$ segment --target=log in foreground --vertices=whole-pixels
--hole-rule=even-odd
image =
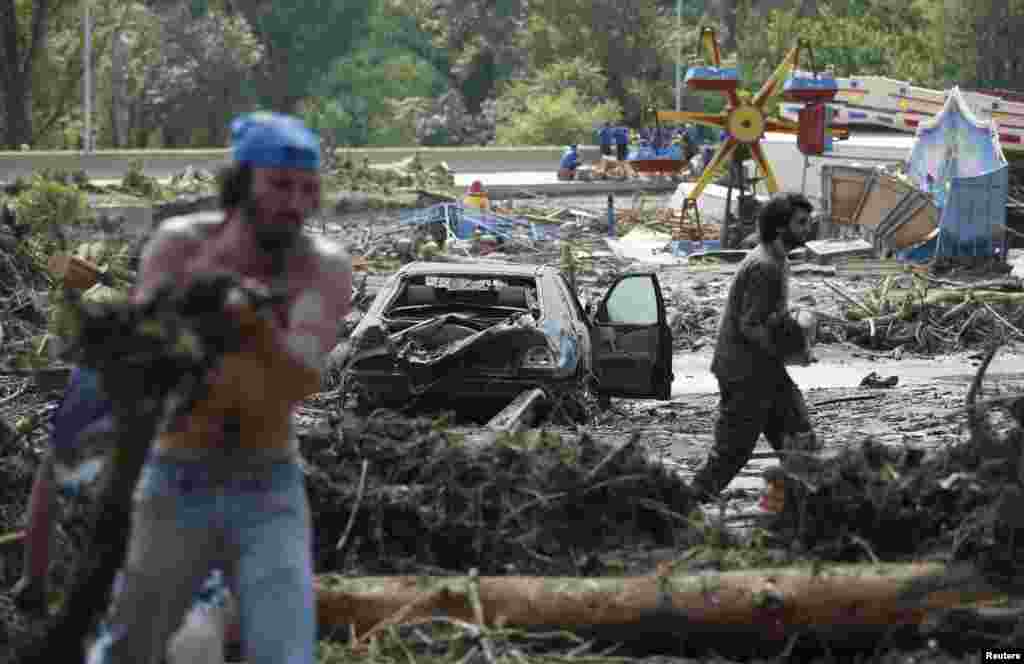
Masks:
[[[664,631],[689,634],[705,631],[753,631],[768,639],[782,639],[791,634],[821,630],[885,631],[894,627],[919,625],[930,611],[1001,599],[1005,594],[968,567],[948,567],[940,563],[911,563],[789,567],[750,571],[686,573],[675,572],[637,577],[582,578],[508,577],[350,577],[322,575],[317,579],[317,606],[321,628],[353,628],[358,636],[386,621],[391,624],[416,622],[439,615],[474,622],[473,583],[488,625],[585,629],[642,625],[649,631],[653,621]]]

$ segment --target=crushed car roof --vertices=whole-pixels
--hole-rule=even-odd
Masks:
[[[551,266],[539,265],[495,263],[457,263],[435,262],[415,262],[402,267],[398,274],[402,276],[442,274],[525,277],[534,277],[546,270],[555,269]]]

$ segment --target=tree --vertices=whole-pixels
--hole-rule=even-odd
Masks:
[[[201,19],[216,11],[228,16],[242,16],[264,53],[254,78],[262,107],[287,113],[297,113],[301,102],[330,68],[335,59],[350,53],[366,32],[368,21],[381,0],[304,0],[300,2],[270,2],[266,0],[147,0],[147,5],[163,10],[184,8],[193,19]]]
[[[36,147],[67,147],[66,129],[80,120],[81,85],[83,78],[83,42],[81,0],[35,0],[31,3],[0,0],[0,83],[6,120],[2,142],[10,149],[26,144]],[[129,6],[120,0],[93,0],[92,5],[93,39],[93,57],[97,70],[108,52],[112,36],[124,20]]]
[[[429,35],[420,30],[413,18],[398,11],[396,7],[383,5],[370,18],[367,34],[353,49],[352,53],[336,59],[303,104],[303,114],[311,124],[322,131],[332,131],[340,144],[355,145],[398,145],[416,142],[412,110],[419,104],[417,100],[439,96],[446,88],[447,60],[442,49],[436,48]]]
[[[1024,57],[1017,46],[1016,39],[1024,29],[1024,3],[1020,0],[979,0],[975,2],[952,3],[947,10],[948,37],[953,47],[950,51],[950,56],[962,63],[964,74],[962,84],[985,88],[1010,88],[1021,89],[1024,85]]]
[[[509,79],[526,58],[517,44],[519,33],[526,23],[527,0],[441,0],[437,5],[447,26],[447,46],[452,65],[449,71],[450,86],[460,91],[471,114],[478,113],[484,100],[492,96],[500,82]]]
[[[349,54],[365,33],[370,15],[374,10],[378,0],[311,0],[289,3],[283,2],[273,3],[262,0],[233,0],[231,4],[247,21],[254,35],[264,48],[265,56],[261,64],[260,95],[266,105],[277,111],[292,113],[297,111],[300,102],[327,71],[336,58]]]
[[[520,113],[514,114],[498,125],[496,139],[499,144],[516,145],[552,145],[585,142],[593,137],[595,128],[605,121],[610,121],[619,117],[621,112],[617,104],[612,102],[595,105],[588,104],[575,88],[567,87],[553,93],[543,93],[532,96],[529,107]]]
[[[32,81],[34,69],[38,60],[46,50],[51,13],[68,4],[71,0],[35,0],[28,7],[29,12],[27,33],[21,28],[16,0],[0,0],[0,83],[3,87],[3,97],[6,120],[4,128],[4,145],[12,150],[23,144],[32,144],[34,140],[32,110]]]
[[[839,13],[824,5],[819,14],[811,17],[801,16],[795,11],[773,11],[764,16],[748,12],[740,15],[738,58],[751,87],[756,87],[771,73],[770,69],[801,39],[809,43],[816,68],[833,67],[837,76],[876,75],[912,81],[919,85],[937,85],[934,61],[936,37],[935,27],[918,3],[896,8],[870,0],[845,7],[851,13]],[[809,67],[811,60],[802,58],[800,67]]]
[[[644,102],[633,95],[630,82],[637,79],[666,80],[671,76],[672,68],[659,50],[659,26],[667,20],[660,12],[656,0],[637,0],[633,3],[616,0],[566,0],[556,3],[531,0],[525,41],[532,69],[536,70],[553,63],[579,56],[602,67],[607,81],[605,95],[620,104],[628,122],[634,124],[640,120]]]

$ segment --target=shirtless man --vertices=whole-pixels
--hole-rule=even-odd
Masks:
[[[243,348],[225,356],[210,379],[210,392],[188,415],[166,426],[156,439],[136,490],[131,539],[119,588],[108,617],[110,632],[102,654],[91,661],[159,664],[168,639],[186,613],[193,594],[213,567],[222,568],[238,601],[241,635],[247,663],[313,664],[315,625],[310,515],[290,417],[294,405],[319,389],[322,364],[335,342],[339,322],[348,314],[351,295],[351,263],[341,249],[303,234],[303,222],[320,207],[319,140],[296,119],[276,114],[253,114],[236,119],[232,124],[233,162],[224,180],[223,213],[202,213],[165,221],[144,251],[135,298],[142,302],[167,282],[184,289],[197,275],[226,272],[235,275],[245,288],[275,289],[287,294],[268,316],[256,311],[240,293],[231,308],[243,331]]]

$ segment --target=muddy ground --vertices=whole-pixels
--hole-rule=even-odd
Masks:
[[[758,507],[766,469],[780,462],[763,439],[752,461],[727,489],[720,504],[699,511],[687,500],[685,486],[711,444],[718,392],[708,369],[716,324],[734,265],[657,265],[676,335],[674,398],[665,402],[617,400],[584,428],[549,422],[537,431],[499,441],[459,413],[382,413],[368,420],[343,410],[335,393],[318,394],[300,407],[297,419],[305,454],[316,521],[318,571],[357,575],[408,573],[459,574],[476,567],[482,574],[609,575],[650,573],[659,563],[684,558],[696,569],[756,567],[812,558],[852,561],[957,558],[939,536],[885,558],[885,534],[872,531],[867,547],[827,546],[825,535],[803,541],[780,532],[752,548],[752,537],[772,533],[770,516]],[[1011,306],[975,335],[960,336],[958,345],[931,352],[927,344],[860,343],[835,322],[824,324],[814,366],[793,368],[792,375],[804,392],[826,459],[859,454],[866,442],[942,455],[970,440],[964,401],[988,339],[999,329],[1009,340],[992,363],[979,400],[1019,394],[1024,384],[1014,332],[1024,313]],[[44,416],[60,392],[44,389],[27,374],[0,374],[0,416],[9,426],[31,432],[0,447],[0,522],[8,532],[23,523],[29,483],[45,439]],[[507,635],[500,660],[645,658],[649,661],[728,661],[711,652],[675,645],[654,653],[630,646],[601,654],[602,640],[543,646]],[[857,299],[877,287],[882,275],[867,272],[851,278],[807,263],[794,269],[791,301],[839,319],[852,305],[824,283],[826,279]],[[978,661],[980,640],[961,643],[947,635],[937,640],[918,633],[850,651],[860,662]],[[394,212],[363,210],[334,216],[313,230],[338,238],[358,254],[372,247],[387,256],[387,235],[400,236]],[[597,294],[616,272],[636,268],[602,250],[599,231],[582,229],[580,244],[595,248],[578,275],[584,294]],[[467,510],[481,478],[498,477],[525,490],[518,495],[509,487],[494,495],[495,504],[522,508],[522,524]],[[65,504],[68,521],[58,534],[54,580],[61,581],[85,535],[82,506]],[[844,655],[812,642],[764,653],[773,661],[839,661]],[[444,653],[433,647],[415,649],[415,657],[494,663],[492,656],[461,642]],[[21,569],[18,546],[0,549],[0,581],[9,589]],[[564,201],[516,200],[516,206],[581,207],[603,215],[604,200],[583,199]],[[558,262],[557,246],[499,256],[507,260]],[[25,619],[0,592],[6,632],[16,632]],[[354,656],[340,643],[324,643],[323,661],[346,661]],[[993,414],[991,430],[1004,435],[1017,425],[1010,416]],[[407,661],[414,654],[391,643],[377,658]],[[589,485],[578,503],[561,497],[560,487]],[[710,522],[722,519],[729,536],[710,545]],[[898,377],[891,387],[860,386],[872,371],[880,378]],[[992,274],[946,273],[956,284],[992,278]],[[748,650],[729,654],[735,661],[769,661]],[[367,283],[379,283],[386,271],[378,268]],[[974,513],[950,508],[951,519]],[[350,522],[352,504],[360,507]],[[364,460],[370,472],[359,473]]]

